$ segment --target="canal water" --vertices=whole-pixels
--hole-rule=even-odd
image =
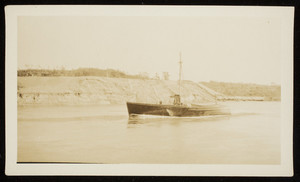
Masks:
[[[126,104],[116,105],[46,106],[36,105],[18,106],[18,162],[59,162],[82,163],[113,163],[156,164],[280,164],[280,102],[224,102],[232,111],[232,116],[210,116],[190,118],[162,117],[145,117],[129,119]]]

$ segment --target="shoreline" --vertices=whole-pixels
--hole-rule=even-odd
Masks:
[[[17,104],[17,107],[27,107],[25,106],[34,107],[44,107],[42,106],[49,107],[62,106],[62,107],[66,106],[72,107],[72,106],[76,107],[93,106],[115,106],[126,105],[126,101],[125,103],[109,104],[100,104],[90,103],[92,104],[86,103],[73,104],[63,103],[52,103],[48,104],[44,103],[31,103],[21,104]],[[282,101],[243,101],[241,100],[237,101],[231,100],[227,100],[229,101],[218,101],[217,104],[223,104],[240,103],[253,103],[257,102],[258,103],[279,103]]]

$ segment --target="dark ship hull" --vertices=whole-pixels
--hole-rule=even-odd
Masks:
[[[140,115],[147,115],[166,116],[187,117],[203,116],[214,115],[229,115],[230,111],[223,106],[217,104],[207,105],[194,105],[190,106],[180,105],[171,105],[155,104],[137,103],[131,102],[127,102],[127,107],[129,115],[129,116]]]

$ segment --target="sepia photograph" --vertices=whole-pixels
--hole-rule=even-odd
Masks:
[[[12,7],[6,8],[7,27],[14,29],[7,34],[14,38],[7,38],[8,51],[6,73],[12,81],[6,91],[13,101],[5,107],[15,111],[7,128],[13,131],[10,135],[13,142],[7,147],[15,150],[11,157],[13,166],[40,168],[38,165],[71,165],[79,168],[83,165],[109,166],[110,169],[129,166],[128,172],[123,168],[119,174],[128,174],[169,175],[234,175],[239,170],[225,171],[227,167],[235,169],[249,166],[257,172],[245,169],[240,175],[292,175],[292,106],[293,16],[294,10],[290,7],[243,7],[131,6],[66,6],[62,7],[46,6]],[[213,173],[196,170],[206,166],[218,168]],[[190,167],[190,172],[174,174],[176,170]],[[147,169],[153,165],[155,169],[140,173],[141,168]],[[98,174],[113,174],[104,170]],[[48,172],[41,168],[43,174]]]

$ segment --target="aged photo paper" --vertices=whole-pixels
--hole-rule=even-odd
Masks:
[[[6,36],[5,68],[6,76],[6,175],[82,175],[187,176],[293,176],[293,43],[294,7],[226,6],[47,6],[34,5],[30,6],[5,6]]]

